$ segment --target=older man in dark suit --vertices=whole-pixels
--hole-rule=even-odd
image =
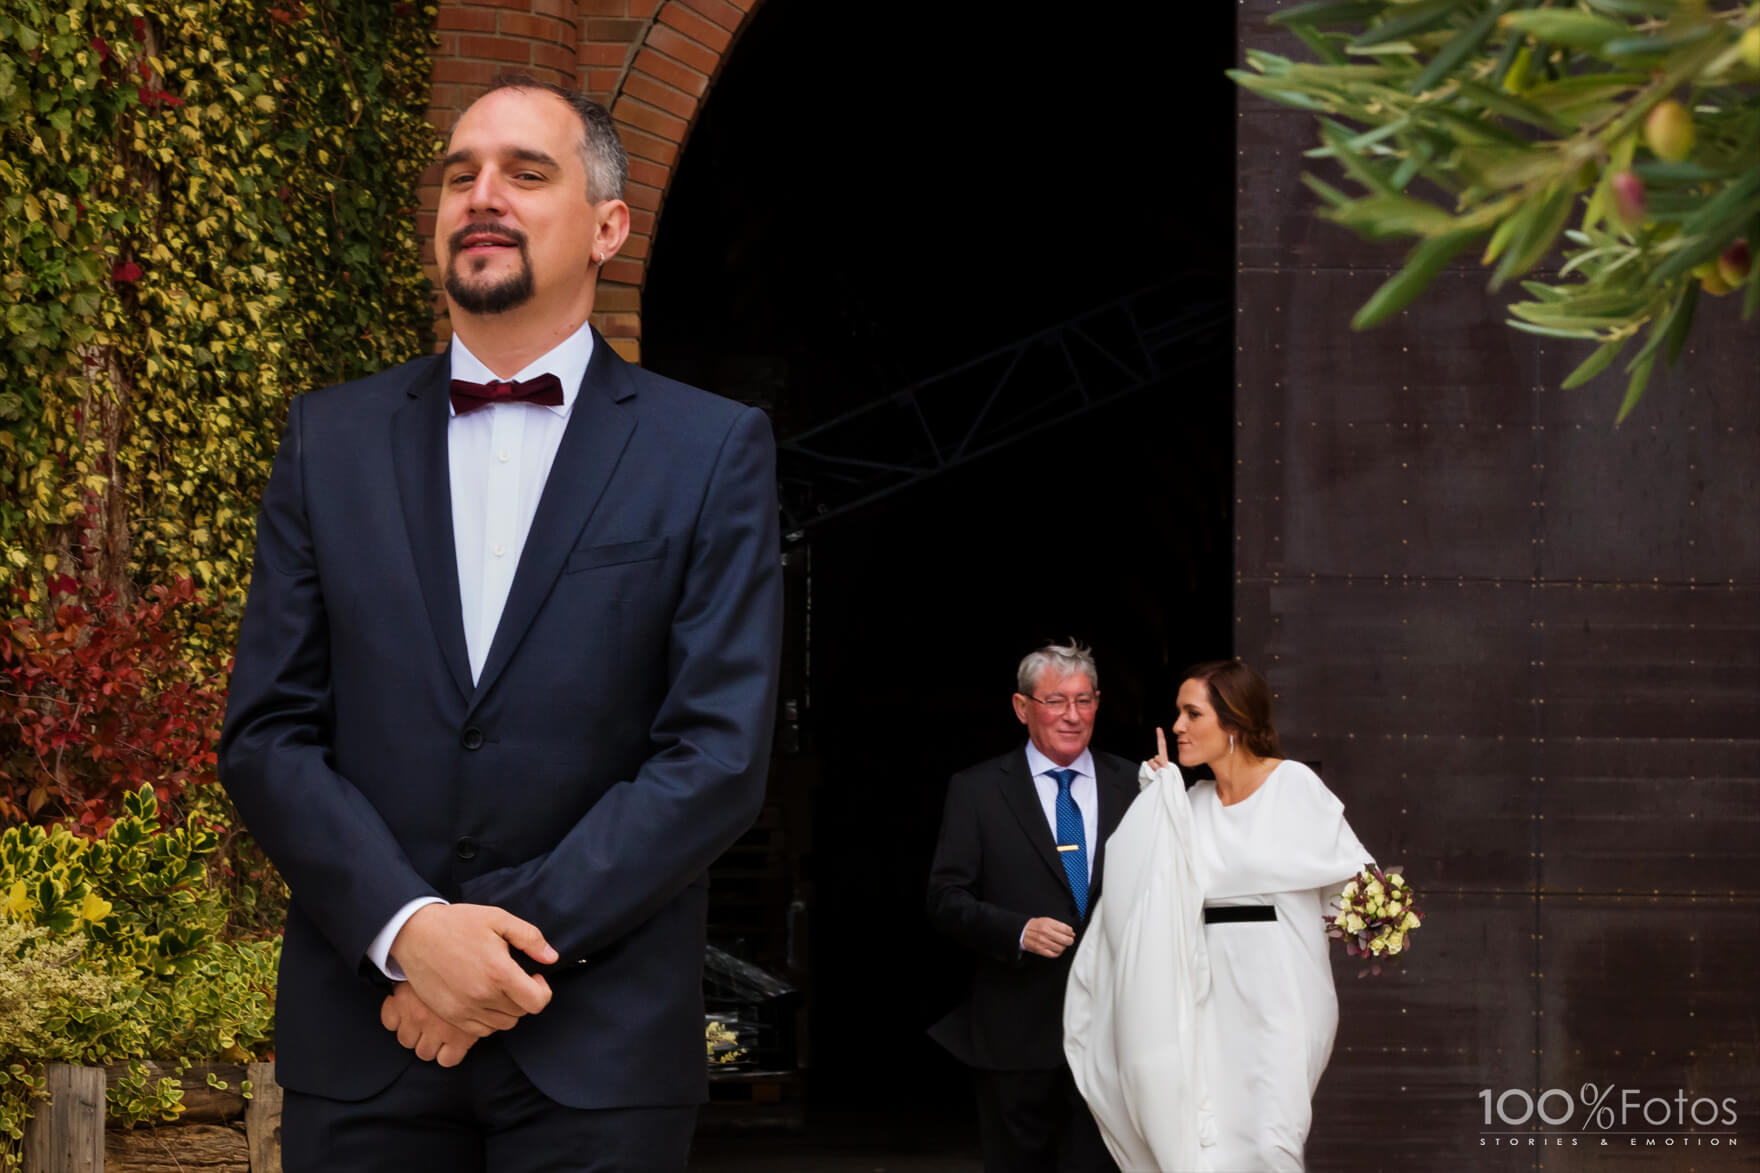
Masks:
[[[264,499],[221,752],[222,780],[292,889],[278,999],[277,1074],[287,1093],[282,1136],[288,1173],[681,1170],[705,1087],[701,990],[708,864],[752,822],[763,796],[772,726],[781,606],[772,440],[764,414],[627,366],[588,324],[599,272],[628,234],[624,153],[604,108],[570,92],[517,77],[497,83],[459,118],[444,161],[436,243],[455,332],[449,352],[296,399]]]
[[[1095,663],[1087,648],[1073,644],[1045,646],[1021,660],[1013,708],[1029,734],[1025,746],[957,774],[950,783],[927,895],[929,916],[939,930],[968,948],[977,959],[969,998],[931,1030],[932,1036],[976,1072],[986,1173],[1097,1173],[1116,1169],[1064,1060],[1061,1029],[1063,995],[1076,944],[1100,893],[1105,843],[1138,791],[1133,763],[1089,748],[1099,701]]]

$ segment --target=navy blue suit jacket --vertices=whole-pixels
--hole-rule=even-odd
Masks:
[[[278,995],[277,1076],[286,1087],[346,1100],[383,1089],[413,1058],[378,1021],[386,984],[364,955],[372,938],[405,903],[422,895],[499,906],[537,925],[562,957],[549,971],[554,1001],[502,1036],[528,1078],[555,1101],[580,1108],[698,1103],[705,1095],[701,981],[708,865],[752,822],[763,799],[774,710],[782,610],[772,434],[764,414],[627,365],[598,337],[478,683],[470,681],[454,551],[447,451],[449,358],[438,355],[295,399],[264,498],[221,750],[220,773],[245,822],[286,877],[292,893]]]

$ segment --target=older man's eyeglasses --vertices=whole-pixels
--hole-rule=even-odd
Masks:
[[[1091,712],[1097,703],[1098,693],[1084,693],[1074,696],[1067,696],[1063,694],[1057,694],[1044,698],[1023,694],[1030,700],[1048,709],[1063,710],[1073,705],[1078,712],[1083,713]]]

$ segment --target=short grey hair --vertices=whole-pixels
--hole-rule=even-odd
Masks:
[[[624,198],[629,172],[627,153],[617,133],[613,118],[607,109],[581,92],[539,80],[527,74],[516,72],[502,72],[493,78],[486,93],[508,88],[543,91],[557,97],[570,107],[583,124],[583,134],[579,150],[585,168],[588,200],[592,203]]]
[[[1068,644],[1050,644],[1031,652],[1020,661],[1017,671],[1017,692],[1031,697],[1038,680],[1048,668],[1055,668],[1059,676],[1082,673],[1087,675],[1093,688],[1098,691],[1097,670],[1091,649],[1072,638]]]

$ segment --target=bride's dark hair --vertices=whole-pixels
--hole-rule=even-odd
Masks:
[[[1207,685],[1211,704],[1224,728],[1234,733],[1245,749],[1260,758],[1281,757],[1280,743],[1271,715],[1270,689],[1261,675],[1238,659],[1202,662],[1187,670],[1181,680],[1201,680]]]

